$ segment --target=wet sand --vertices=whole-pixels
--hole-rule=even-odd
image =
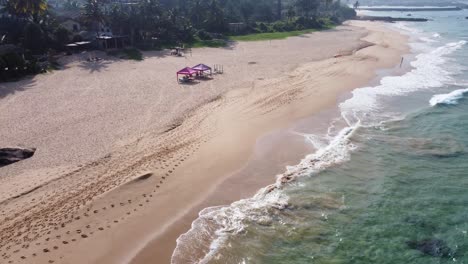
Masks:
[[[177,237],[188,229],[198,210],[206,205],[226,204],[243,197],[248,197],[261,187],[274,181],[274,177],[284,165],[299,158],[308,151],[296,140],[291,152],[282,157],[265,160],[265,155],[253,154],[258,139],[266,134],[286,128],[292,123],[334,106],[341,95],[365,84],[375,77],[377,69],[393,67],[408,50],[405,37],[377,23],[355,22],[335,30],[270,42],[240,43],[225,49],[195,49],[185,58],[172,57],[163,52],[146,53],[144,62],[115,61],[107,60],[93,64],[70,57],[66,69],[16,83],[0,84],[0,146],[37,147],[37,152],[33,158],[0,169],[0,226],[1,234],[0,255],[3,262],[24,263],[168,263]],[[200,82],[194,85],[176,85],[175,70],[200,63],[224,65],[225,74],[214,76],[214,80]],[[271,167],[279,160],[284,162]]]

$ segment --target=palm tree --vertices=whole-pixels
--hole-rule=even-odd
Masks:
[[[99,31],[99,26],[105,19],[105,17],[102,11],[101,4],[99,0],[87,0],[86,4],[84,6],[84,11],[83,16],[86,23],[91,26],[91,28],[97,32]]]
[[[277,19],[280,20],[282,19],[282,0],[277,0]]]
[[[318,8],[320,4],[320,0],[297,0],[296,3],[297,8],[302,11],[303,16],[307,17],[314,16],[315,16]]]
[[[221,32],[226,29],[225,28],[225,17],[223,9],[221,8],[219,3],[218,0],[212,0],[208,7],[207,13],[207,17],[205,21],[205,25],[207,29],[208,30],[212,32]]]
[[[18,17],[22,17],[27,18],[32,17],[36,21],[38,16],[44,14],[47,10],[48,6],[47,4],[47,0],[7,0],[6,5],[6,9],[9,13]]]
[[[288,21],[292,21],[292,20],[296,15],[296,13],[293,6],[292,5],[288,7],[287,14]]]

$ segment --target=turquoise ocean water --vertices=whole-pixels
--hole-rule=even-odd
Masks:
[[[297,166],[287,168],[285,175],[292,175],[296,180],[272,192],[260,191],[255,197],[237,202],[231,205],[205,209],[193,224],[191,230],[180,237],[173,258],[173,263],[302,263],[333,264],[358,263],[388,264],[413,263],[423,264],[442,263],[468,263],[468,19],[468,10],[453,12],[422,12],[413,15],[431,18],[430,22],[417,24],[401,23],[390,26],[410,35],[415,58],[411,63],[414,69],[402,76],[383,78],[378,86],[359,88],[339,105],[340,116],[331,124],[327,135],[313,135],[308,141],[321,147],[319,151],[308,156]],[[195,250],[204,252],[203,256],[189,254]],[[395,16],[407,15],[402,13],[390,13]]]

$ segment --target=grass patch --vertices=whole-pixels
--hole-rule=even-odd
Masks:
[[[216,48],[225,47],[227,45],[227,41],[223,39],[215,39],[211,40],[197,40],[189,45],[192,46],[190,47],[197,48],[207,47]]]
[[[231,36],[230,39],[236,41],[255,41],[272,40],[285,39],[289,37],[298,36],[310,33],[317,31],[317,29],[305,29],[307,30],[303,30],[284,32],[262,33],[251,34],[247,35],[235,36]]]
[[[229,40],[236,41],[257,41],[272,40],[285,39],[289,37],[299,36],[302,35],[315,32],[318,31],[331,29],[335,27],[336,25],[329,21],[326,21],[322,27],[320,28],[291,31],[274,32],[268,33],[259,33],[244,35],[234,36],[230,36]]]

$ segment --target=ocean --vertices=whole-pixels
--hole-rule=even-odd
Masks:
[[[174,263],[309,263],[326,264],[365,263],[380,264],[418,263],[422,264],[443,263],[468,263],[468,18],[468,10],[445,12],[417,12],[412,16],[431,18],[428,23],[395,23],[388,26],[411,36],[412,55],[405,56],[412,66],[404,75],[383,77],[375,86],[356,89],[339,104],[338,113],[325,134],[305,135],[305,144],[313,144],[318,150],[304,158],[298,165],[286,168],[284,174],[278,176],[277,188],[266,187],[258,192],[254,197],[236,202],[230,205],[208,208],[200,212],[200,216],[192,225],[192,229],[180,237],[172,259]],[[401,12],[377,13],[368,12],[373,15],[407,16]],[[202,256],[189,253],[195,251],[203,252]]]

